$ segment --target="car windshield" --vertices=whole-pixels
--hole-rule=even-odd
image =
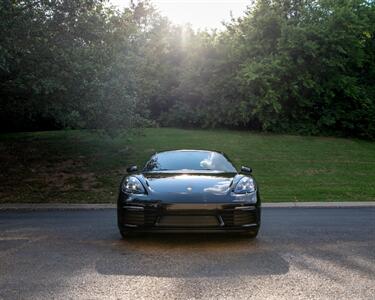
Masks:
[[[168,151],[154,155],[147,163],[144,169],[145,172],[162,171],[216,171],[223,172],[234,173],[237,171],[232,164],[221,154],[216,152],[206,151]]]

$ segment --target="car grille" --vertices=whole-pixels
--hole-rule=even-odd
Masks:
[[[240,226],[248,224],[252,224],[257,223],[257,219],[256,210],[242,210],[228,209],[224,209],[220,214],[223,220],[225,226]]]
[[[124,217],[124,222],[125,224],[142,226],[140,225],[148,225],[153,226],[156,221],[157,213],[156,215],[156,210],[152,208],[145,207],[144,210],[129,210],[125,209],[124,212],[123,219]]]
[[[128,210],[125,206],[124,208],[123,215],[123,222],[128,225],[145,226],[154,226],[157,221],[157,226],[164,227],[204,227],[217,226],[232,227],[258,223],[258,220],[256,210],[244,210],[231,208],[218,211],[218,215],[165,215],[159,216],[158,211],[155,207],[136,207]]]
[[[162,216],[158,222],[158,226],[179,227],[203,227],[218,226],[219,224],[218,218],[215,216],[194,216],[188,215],[190,216],[178,215],[169,215],[165,216]]]

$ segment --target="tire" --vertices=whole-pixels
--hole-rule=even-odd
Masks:
[[[121,229],[119,230],[122,237],[122,239],[130,239],[144,236],[145,233],[140,232],[136,232],[128,230]]]
[[[120,233],[122,237],[122,239],[127,239],[130,235],[130,233],[128,231],[124,230],[120,230]]]
[[[258,227],[257,229],[253,229],[246,232],[246,236],[251,239],[255,239],[257,236],[259,231]]]

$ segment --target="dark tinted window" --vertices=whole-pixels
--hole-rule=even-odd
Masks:
[[[227,172],[236,172],[236,171],[232,164],[221,154],[215,152],[205,151],[169,151],[154,155],[151,159],[146,165],[144,171],[165,171],[198,170],[202,171],[205,170]]]

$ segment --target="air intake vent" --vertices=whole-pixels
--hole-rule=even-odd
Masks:
[[[219,226],[219,222],[217,217],[215,216],[183,216],[177,215],[175,216],[165,216],[161,217],[160,222],[159,220],[158,226],[179,227],[204,227]]]
[[[240,226],[244,225],[257,223],[257,219],[256,210],[242,210],[226,209],[222,211],[221,210],[220,214],[223,220],[225,226]]]

